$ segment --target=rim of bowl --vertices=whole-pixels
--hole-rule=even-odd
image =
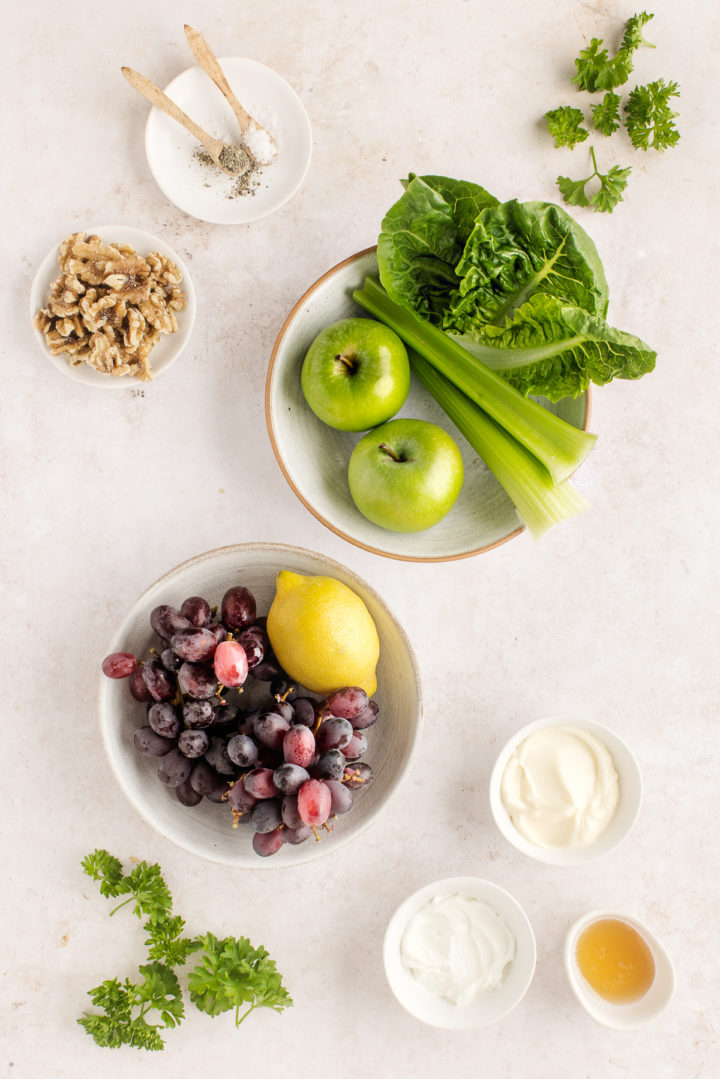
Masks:
[[[85,374],[90,371],[94,377],[86,377],[73,373],[76,369],[60,353],[57,357],[51,353],[42,333],[34,327],[34,317],[38,309],[37,302],[41,281],[56,262],[62,240],[49,249],[37,267],[30,286],[30,325],[39,346],[44,355],[56,369],[79,384],[93,388],[115,390],[141,388],[150,385],[170,368],[186,349],[192,336],[197,314],[197,297],[193,281],[187,263],[163,237],[134,226],[116,223],[112,224],[96,225],[75,231],[96,234],[104,238],[102,234],[122,232],[135,234],[135,243],[142,239],[165,249],[182,273],[182,285],[186,300],[185,309],[180,313],[185,322],[183,329],[185,340],[167,362],[160,369],[153,369],[153,379],[146,383],[134,377],[116,377],[93,369],[82,363],[77,370]]]
[[[323,553],[294,545],[270,541],[253,541],[239,544],[229,544],[194,555],[173,567],[148,585],[136,599],[115,630],[106,654],[121,649],[124,633],[134,611],[153,590],[177,572],[221,554],[233,551],[274,550],[321,559],[331,569],[335,567],[362,586],[387,613],[393,621],[406,649],[413,673],[417,696],[417,716],[405,763],[387,797],[391,797],[407,774],[421,737],[423,722],[423,704],[422,683],[415,651],[402,623],[376,590],[350,568]],[[275,861],[271,858],[257,858],[251,862],[240,862],[186,842],[169,833],[132,794],[117,766],[108,744],[103,700],[105,681],[100,678],[98,694],[98,713],[100,730],[106,757],[117,782],[128,801],[151,828],[180,849],[216,864],[228,865],[235,869],[274,870],[288,869],[317,860],[325,851],[315,857],[297,857],[290,863]],[[366,831],[386,806],[383,801],[352,834],[338,835],[329,852],[336,851],[353,841]]]
[[[523,854],[545,864],[567,868],[588,864],[598,860],[617,848],[627,837],[635,826],[642,805],[643,795],[643,785],[642,774],[635,754],[624,740],[612,729],[592,719],[582,716],[568,716],[556,715],[538,719],[524,725],[506,741],[498,754],[491,773],[489,785],[489,798],[492,816],[498,829],[507,841]],[[620,774],[619,766],[612,749],[613,742],[626,756],[627,769],[622,774],[630,777],[631,789],[628,796],[632,799],[631,813],[626,827],[613,844],[602,850],[597,849],[602,843],[604,832],[591,844],[585,847],[573,849],[542,847],[525,838],[513,824],[503,804],[500,789],[504,769],[513,751],[521,742],[535,731],[555,726],[578,726],[594,734],[604,744],[613,758],[616,769]]]
[[[578,1001],[584,1009],[595,1021],[608,1028],[622,1030],[638,1029],[657,1018],[671,1004],[676,988],[676,976],[674,964],[668,952],[656,934],[641,920],[631,915],[608,908],[599,908],[588,912],[575,921],[566,934],[563,950],[564,965],[568,981]],[[616,1005],[618,1019],[625,1019],[621,1022],[611,1022],[613,1005],[595,993],[580,971],[575,956],[575,945],[582,930],[593,923],[603,919],[614,919],[625,923],[638,932],[652,952],[657,966],[660,959],[668,985],[665,997],[652,1013],[634,1021],[623,1008],[632,1008],[634,1004],[640,1005],[643,998],[628,1005]],[[594,996],[597,996],[597,1007],[594,1006]]]
[[[361,549],[380,556],[402,561],[418,563],[430,563],[454,561],[472,557],[495,549],[526,531],[526,526],[521,524],[506,535],[490,543],[468,551],[455,554],[431,556],[405,555],[388,551],[360,541],[333,524],[311,505],[296,486],[286,467],[279,450],[271,418],[270,391],[277,354],[290,325],[301,307],[305,305],[315,291],[340,269],[377,250],[377,245],[372,245],[344,259],[323,273],[298,299],[285,319],[273,346],[266,377],[265,400],[265,410],[266,424],[275,458],[288,484],[298,499],[315,518],[336,535]],[[585,394],[586,406],[582,430],[588,431],[591,417],[591,393],[589,387]]]
[[[479,1029],[501,1020],[516,1008],[526,996],[534,977],[537,963],[537,944],[532,925],[525,910],[517,899],[508,890],[489,879],[464,875],[433,881],[414,891],[396,908],[387,925],[383,940],[383,964],[388,985],[399,1004],[415,1018],[427,1025],[446,1030]],[[525,935],[524,944],[529,962],[529,972],[521,993],[499,1014],[483,1021],[456,1027],[447,1025],[420,1015],[406,1003],[394,977],[390,972],[392,967],[391,952],[397,957],[396,950],[410,917],[425,901],[449,891],[463,891],[492,905],[492,896],[500,898],[502,903],[512,908],[523,928]],[[477,893],[481,890],[487,894],[481,896]]]

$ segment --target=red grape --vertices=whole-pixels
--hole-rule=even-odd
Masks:
[[[311,827],[316,827],[324,824],[330,814],[331,808],[331,792],[325,782],[315,779],[310,779],[303,784],[298,793],[298,811],[303,822]]]
[[[134,673],[137,668],[137,659],[133,654],[129,653],[117,652],[106,656],[102,663],[102,671],[108,677],[115,679],[120,679],[125,678]]]
[[[355,730],[363,730],[375,723],[377,719],[379,710],[378,706],[374,700],[370,700],[364,711],[357,716],[352,718],[350,721]]]
[[[341,751],[347,760],[352,761],[357,761],[366,753],[368,745],[367,739],[361,731],[356,731],[346,746],[343,747]]]
[[[213,665],[216,676],[222,685],[230,687],[238,687],[244,683],[248,675],[248,661],[243,647],[236,640],[222,642],[218,644],[214,656]]]
[[[178,683],[183,694],[199,700],[205,700],[211,698],[217,691],[218,685],[213,673],[210,669],[198,664],[185,661],[177,673]]]
[[[243,586],[234,586],[226,591],[221,604],[221,620],[228,629],[239,630],[251,625],[256,619],[256,603],[253,594]]]
[[[315,737],[309,727],[299,724],[290,727],[284,736],[282,745],[284,758],[287,763],[298,765],[307,769],[310,765],[315,755],[316,748]]]
[[[310,778],[309,774],[305,768],[295,764],[283,763],[273,772],[273,779],[276,786],[283,795],[291,795],[297,793],[302,784]]]
[[[131,694],[135,700],[144,703],[149,702],[153,699],[143,677],[142,668],[138,667],[134,673],[129,677],[128,686]]]
[[[184,616],[193,626],[200,628],[208,626],[211,622],[212,614],[210,606],[204,598],[197,596],[193,596],[186,599],[180,607],[180,615]]]
[[[172,637],[170,644],[173,651],[183,660],[193,662],[200,662],[211,659],[218,645],[215,634],[208,629],[191,627],[180,631]]]
[[[326,701],[329,712],[336,717],[350,720],[359,715],[365,710],[368,704],[368,695],[364,690],[358,687],[344,687],[333,692],[328,696]]]
[[[190,628],[191,623],[173,607],[168,605],[160,605],[151,612],[150,623],[153,630],[161,637],[169,641],[174,634],[185,628]]]
[[[243,782],[246,791],[254,797],[258,799],[274,798],[278,796],[279,792],[273,781],[273,771],[268,768],[257,768],[244,775]]]
[[[278,827],[275,831],[267,833],[254,832],[252,844],[255,853],[261,856],[266,857],[274,854],[281,848],[284,842],[284,829]]]
[[[352,792],[342,783],[335,780],[328,780],[327,785],[330,790],[331,796],[331,812],[335,814],[345,814],[351,809],[353,800]]]
[[[145,663],[142,669],[142,677],[152,698],[156,701],[164,701],[171,700],[175,695],[176,691],[174,681],[170,673],[165,670],[158,660],[152,659]]]
[[[334,748],[343,749],[350,741],[353,735],[353,729],[349,720],[342,718],[331,718],[324,721],[319,728],[316,735],[317,749],[321,752]]]
[[[343,782],[351,791],[368,785],[373,777],[373,773],[371,768],[368,764],[361,762],[346,766],[344,773]]]

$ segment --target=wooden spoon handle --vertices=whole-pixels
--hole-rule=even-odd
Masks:
[[[252,118],[236,98],[214,54],[202,36],[188,24],[184,28],[187,41],[192,52],[201,67],[209,76],[230,104],[243,134],[247,132],[252,122]]]
[[[217,157],[223,145],[221,141],[216,139],[201,128],[178,106],[167,95],[148,79],[132,69],[125,67],[121,67],[122,73],[130,84],[135,89],[152,104],[165,112],[193,135],[208,151],[212,156]]]
[[[248,113],[235,96],[224,74],[216,57],[203,37],[189,25],[185,25],[184,30],[190,48],[202,69],[206,72],[227,100],[232,109],[245,140],[245,148],[253,159],[260,164],[271,164],[278,152],[277,143],[273,136]]]

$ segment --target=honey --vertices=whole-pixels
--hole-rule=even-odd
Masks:
[[[576,960],[581,973],[592,988],[602,997],[611,1003],[624,1004],[638,1000],[646,994],[653,982],[655,973],[655,963],[651,950],[641,935],[627,923],[614,919],[601,919],[590,924],[579,936],[576,947]]]

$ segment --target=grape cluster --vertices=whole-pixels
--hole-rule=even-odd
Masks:
[[[158,760],[157,777],[185,806],[194,807],[204,799],[229,805],[234,826],[248,821],[253,831],[253,848],[260,857],[275,854],[285,842],[295,845],[333,829],[336,818],[351,809],[354,791],[370,783],[373,769],[361,759],[367,750],[366,730],[378,719],[378,705],[359,687],[341,687],[319,700],[291,683],[275,658],[252,593],[242,585],[227,589],[219,608],[213,609],[203,597],[188,597],[179,608],[161,604],[152,611],[149,622],[160,642],[143,660],[128,652],[111,653],[101,664],[105,676],[127,680],[132,697],[146,706],[146,723],[134,731],[134,745],[141,754]],[[260,701],[247,708],[241,706],[243,692],[261,685]]]

